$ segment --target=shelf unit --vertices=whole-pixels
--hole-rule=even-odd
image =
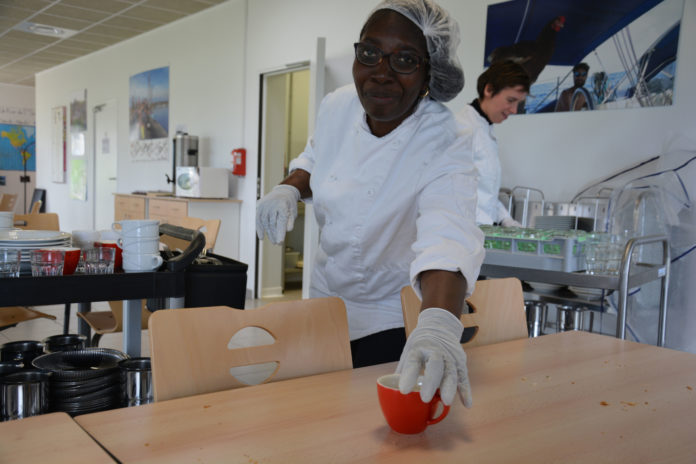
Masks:
[[[619,276],[601,275],[589,275],[582,272],[567,272],[488,264],[484,261],[479,275],[493,278],[516,277],[523,281],[619,291],[616,338],[625,339],[628,304],[628,290],[658,279],[661,280],[657,342],[657,346],[664,346],[668,297],[670,266],[670,254],[668,237],[662,235],[655,235],[629,239],[624,249]],[[662,259],[660,263],[632,263],[635,248],[655,243],[662,243]],[[581,303],[591,309],[598,309],[585,299],[572,297],[560,292],[535,292],[543,297],[546,301],[554,303]]]

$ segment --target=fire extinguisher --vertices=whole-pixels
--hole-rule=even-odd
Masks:
[[[245,176],[246,172],[246,149],[242,148],[239,148],[232,150],[232,174],[239,176]]]

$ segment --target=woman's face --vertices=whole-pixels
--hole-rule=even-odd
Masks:
[[[398,73],[391,69],[388,56],[375,66],[366,66],[354,59],[353,68],[353,76],[359,98],[367,116],[367,122],[373,134],[380,137],[389,133],[413,112],[421,94],[425,91],[429,77],[427,65],[423,62],[413,73],[407,74]],[[427,56],[427,47],[425,39],[419,28],[409,20],[400,14],[391,10],[380,10],[369,19],[360,38],[361,42],[378,47],[385,55],[400,51],[408,51],[416,54],[424,60]]]
[[[503,122],[511,114],[517,114],[518,104],[526,98],[527,93],[521,85],[513,87],[506,87],[493,96],[493,87],[489,83],[484,90],[484,97],[480,104],[482,109],[492,123],[497,124]]]

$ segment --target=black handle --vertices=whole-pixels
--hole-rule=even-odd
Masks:
[[[161,224],[159,228],[160,233],[184,240],[190,241],[189,246],[179,255],[167,260],[166,265],[168,270],[175,272],[181,271],[190,265],[198,257],[205,247],[206,242],[204,234],[199,231],[169,224]]]

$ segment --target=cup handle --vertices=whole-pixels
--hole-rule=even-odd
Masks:
[[[443,408],[442,412],[438,417],[429,419],[427,422],[427,426],[432,425],[437,423],[444,419],[447,415],[450,409],[450,406],[444,404],[441,400],[439,393],[436,393],[434,398],[436,401],[431,402],[431,415],[435,412],[438,404],[442,404]]]
[[[153,255],[155,258],[156,266],[154,267],[158,268],[162,265],[163,261],[163,258],[159,255]]]

